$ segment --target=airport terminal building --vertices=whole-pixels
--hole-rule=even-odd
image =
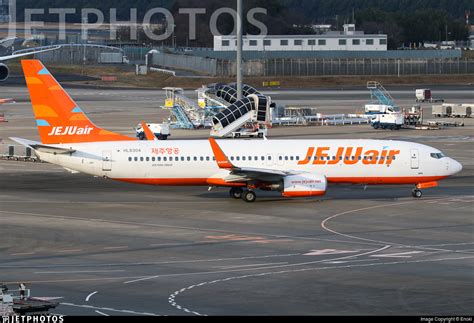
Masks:
[[[362,31],[355,31],[355,24],[346,24],[343,31],[330,31],[321,35],[269,35],[265,36],[249,35],[244,37],[244,42],[243,47],[245,51],[387,51],[387,35],[379,34],[376,35],[366,34]],[[235,51],[237,48],[236,36],[231,35],[227,36],[214,36],[214,51]]]

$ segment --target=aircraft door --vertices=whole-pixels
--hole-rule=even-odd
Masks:
[[[110,151],[104,151],[103,154],[102,167],[103,171],[108,171],[106,172],[112,171],[112,152]]]
[[[412,150],[411,151],[411,168],[414,169],[419,169],[420,164],[419,163],[419,151],[415,149],[414,149]]]

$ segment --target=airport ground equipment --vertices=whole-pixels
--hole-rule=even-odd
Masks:
[[[100,64],[129,64],[129,59],[125,56],[124,56],[122,52],[117,52],[113,53],[100,53],[99,60],[98,60]]]
[[[172,114],[172,118],[176,122],[172,125],[177,128],[188,129],[192,129],[202,127],[205,123],[205,111],[199,107],[200,106],[184,95],[184,90],[181,88],[165,87],[166,99],[164,109],[170,109]]]
[[[371,121],[371,123],[374,129],[384,129],[399,130],[403,127],[405,123],[404,116],[402,113],[393,113],[389,114],[380,114],[374,115]]]
[[[167,140],[169,136],[171,136],[169,124],[147,124],[150,130],[151,130],[158,140]],[[145,140],[146,138],[145,130],[143,128],[141,124],[138,124],[136,128],[137,137],[141,140]]]
[[[377,104],[395,107],[396,109],[397,105],[395,103],[393,98],[383,86],[383,85],[378,82],[374,81],[371,81],[367,83],[367,89],[370,91],[371,95],[371,103],[373,104]]]
[[[452,108],[452,117],[459,118],[469,118],[472,116],[472,112],[474,107],[474,104],[461,104],[457,105],[453,105]]]
[[[216,137],[224,137],[231,136],[235,138],[248,136],[248,131],[245,129],[241,129],[244,125],[249,124],[249,128],[258,129],[265,129],[271,125],[271,98],[261,94],[254,88],[248,85],[243,84],[243,93],[244,97],[241,101],[237,100],[237,90],[235,84],[219,84],[215,86],[215,96],[231,104],[227,108],[216,114],[213,118],[213,127],[211,131],[211,136]],[[262,136],[263,132],[259,131],[256,136]]]
[[[433,105],[432,108],[432,115],[436,117],[451,117],[452,115],[452,105],[448,104],[443,104],[441,105]]]
[[[427,102],[432,103],[444,102],[444,99],[436,99],[432,97],[432,91],[429,89],[417,89],[416,92],[416,102],[419,103],[423,103]]]
[[[57,307],[60,304],[57,302],[51,301],[40,298],[35,298],[31,297],[31,293],[30,289],[25,289],[25,296],[21,298],[19,290],[10,290],[6,285],[2,285],[0,292],[0,317],[7,317],[15,315],[43,315],[48,314],[48,311]]]
[[[411,108],[403,110],[404,116],[405,125],[410,126],[418,126],[422,125],[423,121],[423,108],[419,105],[415,105],[411,107]]]

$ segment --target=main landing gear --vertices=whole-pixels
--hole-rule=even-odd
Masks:
[[[233,188],[230,190],[230,194],[231,198],[236,199],[241,199],[248,203],[252,203],[256,201],[257,197],[255,192],[251,190],[244,190],[241,188]]]
[[[412,195],[413,197],[419,199],[423,197],[423,193],[420,189],[416,188],[414,190],[413,188]]]

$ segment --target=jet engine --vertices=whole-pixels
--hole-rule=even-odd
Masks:
[[[7,80],[9,75],[9,69],[5,64],[1,64],[0,62],[0,82]]]
[[[326,177],[322,175],[307,173],[301,173],[303,174],[294,175],[285,177],[283,181],[283,186],[282,195],[285,197],[301,197],[322,196],[326,194],[328,183]]]

